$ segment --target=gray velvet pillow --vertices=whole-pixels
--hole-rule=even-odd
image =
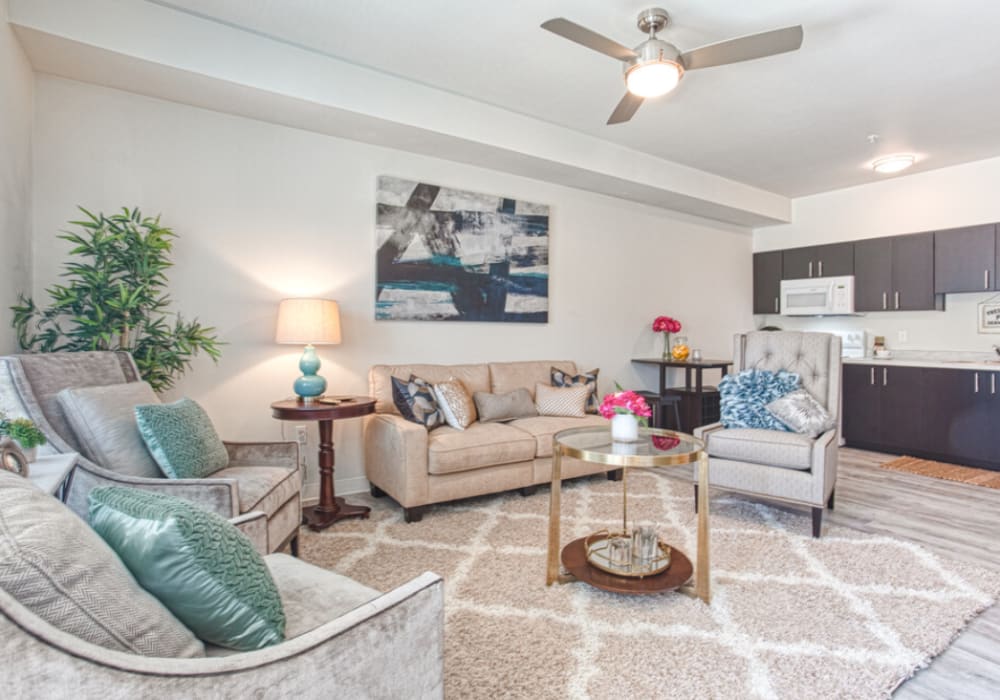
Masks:
[[[767,411],[793,431],[810,437],[815,438],[834,427],[836,421],[806,389],[796,389],[766,404]]]
[[[160,400],[147,382],[129,382],[120,384],[64,389],[57,394],[57,399],[85,457],[105,468],[124,475],[152,478],[163,478],[163,474],[144,442],[136,422],[134,407],[140,404],[157,404]]]
[[[480,422],[501,422],[521,418],[538,416],[538,412],[530,392],[525,388],[519,388],[510,392],[498,394],[483,392],[475,392],[473,396]]]
[[[88,642],[117,651],[156,657],[204,657],[204,645],[159,602],[142,588],[111,548],[88,526],[62,503],[16,474],[0,469],[0,587],[27,608],[53,626]],[[8,657],[9,672],[17,673],[17,658]],[[73,681],[67,677],[67,693]]]

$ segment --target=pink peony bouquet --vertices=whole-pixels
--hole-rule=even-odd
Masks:
[[[636,417],[640,425],[647,426],[652,413],[651,409],[643,397],[631,390],[622,390],[619,386],[619,390],[614,393],[605,395],[599,408],[599,413],[606,419],[610,419],[619,414],[628,414]]]
[[[672,333],[679,333],[682,327],[680,322],[668,316],[657,316],[652,325],[652,330],[655,332]]]

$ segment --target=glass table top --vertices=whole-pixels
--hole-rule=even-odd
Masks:
[[[574,457],[587,461],[622,466],[666,466],[696,462],[704,448],[704,443],[690,435],[670,430],[647,428],[640,428],[638,440],[634,442],[614,442],[611,438],[610,424],[606,427],[588,427],[568,429],[555,434],[553,439],[563,455]]]

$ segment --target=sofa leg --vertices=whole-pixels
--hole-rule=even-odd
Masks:
[[[531,496],[535,494],[537,490],[537,485],[530,486],[524,487],[518,489],[519,494],[523,497],[527,497]]]
[[[835,489],[831,493],[827,502],[827,508],[833,511],[835,502]]]
[[[821,537],[821,532],[824,509],[821,507],[812,507],[812,537],[817,538]]]
[[[374,484],[370,484],[370,493],[372,497],[379,498],[385,497],[387,495],[385,491],[382,490]]]
[[[694,484],[694,511],[697,515],[698,511],[698,502],[699,488],[698,484]]]
[[[299,537],[297,533],[289,542],[290,552],[293,557],[298,558],[299,556]]]
[[[404,522],[410,523],[419,522],[422,518],[426,509],[425,505],[420,507],[403,508]]]
[[[611,481],[621,481],[623,478],[623,469],[616,469],[607,472],[607,479]]]

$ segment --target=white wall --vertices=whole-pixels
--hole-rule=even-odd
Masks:
[[[793,223],[754,231],[754,251],[762,251],[807,245],[945,229],[967,225],[1000,221],[1000,157],[796,199],[793,203]],[[996,295],[992,293],[947,295],[945,312],[876,312],[853,318],[800,319],[774,316],[758,317],[758,325],[773,324],[792,329],[866,329],[885,338],[891,349],[989,351],[992,343],[1000,343],[1000,336],[978,333],[977,304]],[[906,341],[900,341],[900,332],[906,333]]]
[[[708,356],[729,357],[732,333],[751,327],[751,237],[747,231],[516,176],[235,117],[42,75],[36,87],[35,212],[35,294],[56,280],[66,247],[54,237],[80,203],[96,211],[138,205],[178,231],[170,290],[180,310],[216,326],[228,345],[218,366],[201,360],[174,393],[203,402],[224,438],[272,440],[281,436],[281,425],[270,417],[269,402],[290,395],[300,349],[272,343],[277,302],[285,296],[318,295],[338,299],[344,319],[344,344],[319,348],[331,392],[367,393],[367,369],[372,363],[437,362],[571,358],[584,369],[601,368],[601,390],[611,389],[614,379],[628,386],[655,386],[655,374],[643,369],[636,375],[629,358],[659,353],[660,341],[648,327],[658,313],[680,318],[692,343]],[[542,325],[374,321],[374,187],[381,173],[550,204],[550,323]],[[361,421],[336,424],[338,489],[362,489]],[[315,481],[315,453],[309,452],[309,480]]]
[[[6,320],[0,324],[0,354],[16,350],[16,338],[10,323],[9,307],[16,302],[18,292],[30,292],[31,176],[31,139],[34,78],[28,61],[7,22],[7,2],[0,0],[0,261],[0,314]]]

